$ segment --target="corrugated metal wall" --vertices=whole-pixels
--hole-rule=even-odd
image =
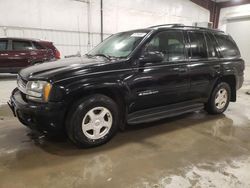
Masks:
[[[63,56],[73,55],[80,51],[83,55],[100,42],[100,0],[27,0],[23,1],[17,0],[7,0],[5,1],[0,1],[0,10],[2,17],[0,17],[0,36],[19,37],[45,39],[53,42]],[[103,0],[104,8],[104,17],[103,21],[104,29],[104,38],[114,33],[127,30],[146,27],[158,24],[171,23],[183,23],[191,26],[193,22],[201,22],[208,21],[209,17],[209,11],[202,8],[187,0],[112,0]]]
[[[56,46],[63,56],[72,55],[78,53],[84,54],[86,53],[100,42],[101,38],[99,33],[89,33],[81,31],[76,31],[56,30],[48,29],[28,28],[22,27],[4,26],[0,26],[0,36],[14,37],[29,38],[41,39],[51,41],[53,41],[54,45]],[[106,37],[110,35],[111,34],[105,34],[104,37]]]

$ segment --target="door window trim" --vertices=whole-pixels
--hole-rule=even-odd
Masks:
[[[188,49],[188,57],[189,61],[205,61],[209,60],[208,55],[208,49],[205,35],[205,31],[189,30],[187,32],[188,44],[189,48]],[[202,33],[202,34],[204,38],[206,49],[207,57],[203,58],[194,58],[192,57],[191,42],[189,33],[193,33],[191,32],[196,33]]]
[[[218,44],[214,36],[212,36],[214,35],[208,32],[204,32],[205,38],[207,48],[207,52],[208,58],[206,59],[211,60],[216,60],[220,59],[220,54],[218,48]],[[212,43],[214,41],[215,43],[214,45],[213,43],[214,50],[215,48],[216,56],[214,57],[209,57],[209,51],[207,38],[209,38]],[[214,37],[214,40],[213,39]]]
[[[187,62],[188,60],[187,44],[186,40],[185,31],[178,29],[169,29],[167,30],[159,31],[155,33],[150,37],[148,39],[142,47],[142,48],[139,54],[140,54],[139,57],[141,56],[145,49],[147,44],[156,36],[161,33],[166,32],[171,32],[173,33],[178,32],[182,34],[184,49],[183,57],[185,57],[181,60],[171,61],[165,60],[161,62],[157,62],[152,64],[151,66],[154,65],[159,65],[159,64],[161,65],[170,64],[168,65],[180,63],[181,64],[185,64],[182,62]]]
[[[7,39],[3,38],[1,39],[0,40],[1,41],[7,42],[6,43],[6,49],[4,50],[0,50],[0,52],[4,52],[8,51],[9,45],[9,40],[6,38]]]
[[[34,50],[34,47],[31,41],[26,40],[12,39],[11,42],[11,50],[14,51],[29,51]],[[13,49],[13,41],[17,41],[20,42],[18,41],[22,42],[26,42],[30,43],[30,47],[31,45],[33,49],[29,49],[17,50]]]
[[[229,36],[225,34],[218,33],[214,33],[212,34],[217,44],[217,49],[219,56],[220,59],[231,60],[231,59],[240,58],[241,56],[239,49],[237,45],[230,35]],[[239,53],[239,56],[235,57],[224,57],[221,52],[221,45],[217,39],[216,35],[218,36],[222,35],[220,36],[226,36],[231,37],[230,40],[232,42],[233,42]]]

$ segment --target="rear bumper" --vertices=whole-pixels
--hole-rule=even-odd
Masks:
[[[237,79],[236,88],[237,90],[241,88],[243,84],[244,80],[244,75],[242,74],[243,75],[239,75]]]
[[[30,128],[36,130],[40,132],[54,134],[62,133],[64,130],[64,119],[66,111],[64,105],[61,103],[48,103],[44,104],[27,102],[28,101],[24,100],[22,95],[20,91],[16,88],[12,93],[10,100],[8,104],[16,117],[18,118],[21,123]]]

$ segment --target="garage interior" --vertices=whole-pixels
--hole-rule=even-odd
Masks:
[[[125,131],[119,133],[108,143],[99,147],[90,149],[79,149],[66,139],[48,139],[32,132],[21,124],[13,115],[7,104],[12,91],[16,86],[16,74],[0,74],[0,187],[6,188],[43,187],[139,187],[147,188],[152,187],[223,187],[227,188],[250,187],[250,96],[246,93],[250,92],[250,36],[250,0],[244,0],[139,0],[128,0],[124,1],[114,0],[29,0],[23,1],[9,0],[0,2],[0,37],[11,37],[43,39],[52,41],[61,54],[62,59],[72,56],[84,55],[104,39],[115,33],[123,31],[163,24],[178,23],[189,25],[207,25],[222,30],[231,35],[239,47],[246,66],[243,87],[237,92],[237,103],[230,103],[228,110],[222,115],[214,116],[202,111],[187,114],[155,122],[133,126],[128,126]]]

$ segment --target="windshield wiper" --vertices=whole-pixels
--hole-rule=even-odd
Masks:
[[[111,60],[111,57],[107,55],[103,54],[96,54],[93,56],[101,56],[107,58],[109,60]]]
[[[101,54],[94,54],[96,55],[89,54],[85,54],[87,57],[100,56],[104,57],[110,60],[113,59],[117,59],[126,58],[122,56],[121,57],[117,57],[103,54],[99,53]]]
[[[86,53],[85,56],[89,57],[93,57],[93,55]]]

